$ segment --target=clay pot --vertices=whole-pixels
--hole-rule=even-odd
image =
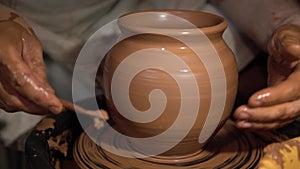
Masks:
[[[111,117],[115,123],[114,128],[124,135],[134,138],[153,138],[161,134],[153,143],[164,148],[174,144],[166,151],[160,153],[161,157],[188,156],[201,150],[204,145],[210,140],[223,125],[231,113],[237,90],[238,71],[234,55],[222,38],[222,34],[227,25],[223,18],[212,14],[196,11],[174,10],[163,10],[159,11],[144,11],[125,15],[119,18],[118,22],[124,38],[113,47],[107,55],[103,70],[103,86],[108,107]],[[131,144],[138,149],[142,146],[148,146],[138,141]]]

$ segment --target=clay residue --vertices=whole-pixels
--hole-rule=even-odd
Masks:
[[[67,130],[65,131],[61,134],[56,136],[57,137],[50,137],[48,140],[48,144],[50,148],[51,149],[52,149],[56,150],[60,152],[65,156],[67,156],[68,144],[67,139],[66,139],[68,136],[70,132],[70,131]]]
[[[54,123],[55,125],[55,119],[51,118],[46,118],[42,120],[35,128],[35,129],[40,131],[44,131],[48,129],[53,129],[55,128]]]
[[[103,127],[104,127],[105,122],[104,121],[109,119],[109,116],[106,110],[102,109],[94,110],[89,110],[82,107],[78,105],[73,103],[66,100],[60,99],[65,108],[65,109],[70,110],[74,112],[89,116],[92,118],[93,118],[94,126],[97,130],[99,130]]]

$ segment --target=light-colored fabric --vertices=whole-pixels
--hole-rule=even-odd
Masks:
[[[96,31],[104,25],[126,13],[138,10],[149,9],[174,8],[179,9],[199,9],[205,4],[205,0],[201,0],[195,3],[195,1],[188,0],[184,3],[180,0],[165,1],[157,0],[108,0],[104,1],[94,0],[83,1],[79,0],[65,1],[62,3],[58,1],[41,0],[37,2],[33,0],[19,1],[16,9],[21,15],[25,17],[32,26],[42,43],[46,53],[55,60],[69,66],[71,68],[75,61],[77,55],[85,41]]]
[[[32,115],[27,113],[21,112],[12,113],[8,113],[0,109],[0,122],[5,124],[4,125],[0,130],[0,140],[2,140],[4,144],[4,145],[8,146],[12,143],[19,137],[23,134],[28,131],[38,123],[42,117],[43,116]]]
[[[20,14],[26,18],[33,28],[42,42],[45,52],[55,60],[71,68],[72,68],[76,58],[85,41],[96,31],[105,24],[126,13],[138,10],[149,9],[178,9],[203,10],[221,15],[221,13],[210,5],[206,3],[206,0],[200,0],[196,1],[192,0],[169,0],[165,1],[157,0],[108,0],[104,1],[94,0],[83,1],[79,0],[66,1],[62,2],[58,1],[40,0],[28,0],[24,1],[17,1],[15,8]],[[253,53],[248,54],[249,50],[248,45],[246,45],[244,41],[232,25],[226,30],[225,39],[236,55],[236,56],[240,56],[243,52],[243,56],[237,58],[239,68],[242,69],[252,58]]]
[[[235,25],[250,38],[255,41],[256,45],[267,52],[267,43],[274,30],[280,26],[284,24],[293,24],[300,25],[300,1],[296,0],[234,0],[218,0],[218,6]]]
[[[85,41],[97,30],[107,23],[128,12],[147,9],[178,9],[201,10],[221,14],[213,7],[205,2],[207,0],[116,0],[61,0],[16,0],[12,1],[6,0],[0,0],[4,4],[8,5],[13,8],[28,21],[33,28],[42,43],[44,51],[54,60],[67,67],[72,68],[77,56]],[[0,120],[6,121],[6,127],[0,131],[0,138],[8,145],[26,131],[35,125],[41,118],[40,116],[35,116],[22,113],[11,114],[11,113],[0,112]],[[231,24],[226,31],[224,36],[226,41],[236,54],[239,67],[240,70],[256,55],[253,49],[248,47]],[[71,90],[64,90],[70,82],[72,72],[68,72],[60,68],[48,67],[48,73],[50,78],[50,82],[56,91],[66,93],[56,93],[61,96],[71,97]],[[110,36],[113,32],[113,27],[110,32],[107,32]],[[83,86],[90,87],[82,82]],[[114,40],[109,38],[106,40]],[[89,65],[86,65],[88,70]],[[80,82],[80,77],[77,78]]]

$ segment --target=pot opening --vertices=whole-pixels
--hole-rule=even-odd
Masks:
[[[201,29],[204,33],[208,33],[213,31],[214,33],[224,31],[227,25],[225,21],[222,17],[212,14],[204,12],[197,11],[181,10],[155,10],[151,11],[143,11],[131,13],[121,16],[118,21],[121,28],[124,28],[130,31],[141,33],[150,32],[148,31],[166,32],[170,34],[176,33],[184,31],[192,31],[196,29]]]

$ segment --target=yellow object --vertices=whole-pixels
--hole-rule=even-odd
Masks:
[[[265,153],[263,157],[260,161],[258,167],[258,169],[296,169],[300,167],[300,158],[299,160],[300,152],[300,137],[295,137],[297,138],[290,139],[286,141],[278,143],[275,143],[271,144],[264,148],[264,153]]]

